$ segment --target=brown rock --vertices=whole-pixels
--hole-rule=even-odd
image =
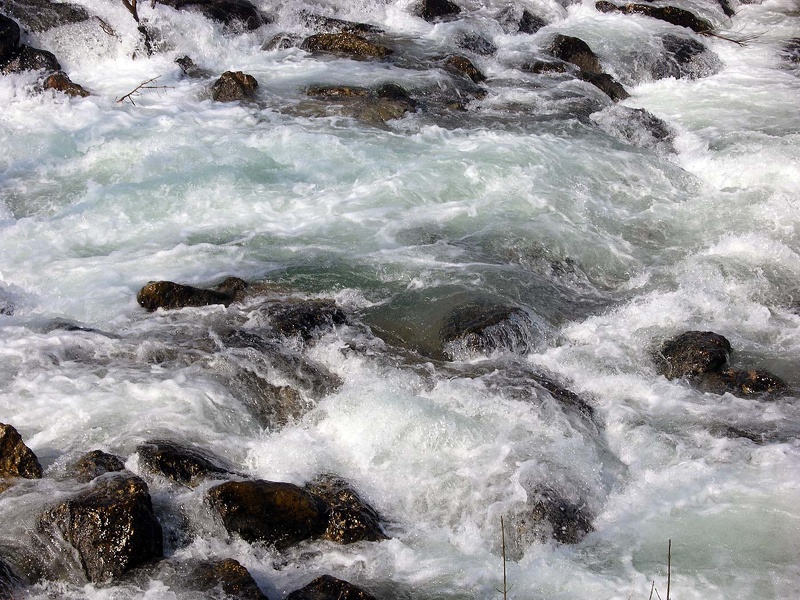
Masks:
[[[660,372],[670,379],[695,376],[700,374],[720,371],[727,365],[732,349],[729,341],[723,336],[712,332],[688,331],[664,342],[655,358]]]
[[[43,85],[44,89],[50,89],[61,92],[72,97],[86,97],[91,94],[81,86],[71,81],[67,75],[62,72],[58,72],[51,75],[46,78]]]
[[[343,33],[323,33],[313,35],[305,39],[301,45],[303,49],[313,52],[319,52],[343,55],[353,58],[383,58],[393,53],[390,48],[375,44],[360,36],[354,34],[342,32]]]
[[[42,468],[36,456],[24,443],[20,435],[13,426],[0,423],[0,477],[21,477],[31,479],[40,479],[43,474]]]
[[[196,566],[188,575],[188,587],[194,591],[203,592],[211,592],[216,589],[221,589],[227,597],[245,600],[261,600],[266,598],[247,569],[234,559],[228,558],[220,560],[205,561]]]
[[[229,305],[238,298],[242,289],[246,287],[246,283],[237,278],[227,278],[217,289],[209,290],[167,281],[153,281],[144,286],[137,294],[137,301],[141,306],[150,311],[154,311],[159,308],[168,309],[177,309],[187,307],[196,307],[217,304]]]
[[[99,450],[94,450],[84,455],[69,466],[67,470],[72,475],[80,482],[87,483],[104,474],[110,472],[118,472],[124,470],[124,462],[120,457],[103,452]]]
[[[78,562],[77,566],[92,583],[105,583],[118,578],[124,573],[135,567],[162,556],[163,550],[162,529],[153,513],[151,499],[144,481],[135,476],[114,474],[98,478],[89,490],[61,503],[39,516],[38,531],[49,536],[51,542],[65,557],[74,557]]]
[[[289,594],[285,600],[378,600],[367,592],[343,580],[337,579],[329,575],[324,575],[315,579],[304,587]]]
[[[227,482],[208,490],[208,497],[211,507],[220,517],[227,531],[238,534],[247,542],[263,542],[274,545],[280,549],[321,534],[326,530],[327,518],[324,503],[318,498],[300,487],[287,483],[258,480],[257,481]]]
[[[677,26],[688,28],[697,33],[707,33],[713,31],[713,27],[710,22],[698,17],[689,11],[671,6],[658,6],[630,3],[621,6],[602,0],[595,4],[598,11],[605,12],[621,12],[627,14],[638,14],[664,21]]]
[[[765,370],[740,370],[729,369],[716,373],[706,373],[699,377],[696,383],[700,390],[720,394],[728,392],[738,397],[760,397],[782,393],[788,391],[788,385],[779,377]]]
[[[584,41],[578,38],[562,35],[557,35],[551,43],[550,50],[555,57],[575,65],[582,71],[589,73],[603,73],[602,68],[598,57]]]
[[[226,70],[212,86],[211,91],[212,99],[221,102],[228,102],[246,100],[254,97],[258,86],[257,80],[252,76],[239,71],[234,72]]]
[[[53,54],[45,50],[30,47],[26,45],[22,45],[14,55],[0,69],[3,74],[21,73],[20,72],[41,70],[52,72],[61,70],[61,65]]]
[[[454,72],[465,75],[471,79],[475,83],[480,83],[487,80],[485,75],[479,71],[469,59],[460,55],[452,55],[445,61],[445,68]]]
[[[605,73],[594,73],[582,71],[578,73],[579,78],[595,86],[615,101],[623,100],[631,96],[620,83],[615,80],[612,76]]]
[[[143,443],[137,447],[140,467],[148,472],[164,476],[178,483],[191,487],[195,487],[205,479],[215,474],[220,475],[232,473],[220,465],[219,461],[196,449],[183,446],[172,442],[160,440],[154,440]]]
[[[346,316],[333,300],[319,299],[280,303],[270,306],[269,315],[272,326],[281,334],[288,337],[297,336],[306,342],[346,322]]]
[[[324,475],[307,485],[306,489],[324,501],[328,507],[328,518],[327,527],[322,537],[331,541],[342,544],[348,544],[360,541],[379,541],[389,538],[383,533],[380,523],[381,519],[377,511],[362,500],[360,496],[351,488],[347,482],[333,475]]]

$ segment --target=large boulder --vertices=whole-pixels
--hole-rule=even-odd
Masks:
[[[208,500],[213,510],[221,519],[227,531],[239,535],[248,542],[264,542],[281,549],[304,540],[321,535],[327,527],[326,507],[323,501],[303,488],[288,483],[257,480],[255,481],[227,482],[212,488],[208,491]]]
[[[365,38],[355,34],[343,32],[341,33],[321,33],[310,36],[302,42],[301,47],[306,50],[313,52],[336,54],[358,59],[385,58],[393,52],[390,48],[370,42]]]
[[[210,456],[205,452],[195,448],[190,448],[173,442],[161,440],[154,440],[143,443],[137,447],[140,468],[148,473],[161,475],[187,487],[195,487],[204,480],[215,475],[226,475],[232,472],[221,465],[221,461]]]
[[[256,29],[270,20],[262,13],[248,0],[157,0],[161,3],[178,10],[188,10],[201,13],[207,18],[224,24],[228,26],[239,27],[249,30]]]
[[[377,511],[365,502],[347,482],[333,475],[323,475],[306,485],[307,490],[324,501],[327,506],[327,526],[322,537],[331,541],[342,544],[348,544],[360,541],[377,541],[388,539],[380,525],[381,519]]]
[[[246,100],[251,99],[255,96],[258,85],[257,80],[251,75],[238,71],[226,71],[215,81],[211,88],[211,96],[213,100],[221,102],[229,102]]]
[[[697,33],[708,33],[713,31],[713,27],[710,22],[695,15],[687,10],[671,6],[659,6],[631,3],[620,6],[607,1],[601,0],[594,4],[599,12],[620,12],[626,14],[637,14],[661,20],[677,26],[688,28]]]
[[[549,47],[550,52],[557,58],[575,65],[583,72],[599,74],[603,72],[599,58],[584,41],[578,38],[559,34],[555,36]]]
[[[154,311],[160,308],[165,309],[177,309],[187,307],[196,307],[217,304],[229,305],[240,297],[240,293],[247,285],[244,281],[237,278],[228,278],[215,289],[203,289],[167,281],[152,281],[141,288],[137,295],[137,302],[144,308],[150,311]]]
[[[56,2],[49,0],[3,0],[0,5],[5,13],[17,20],[28,30],[34,32],[42,32],[60,26],[88,21],[92,16],[81,6],[64,2]]]
[[[439,337],[445,356],[451,360],[463,360],[478,355],[487,355],[497,351],[504,351],[525,354],[533,347],[532,332],[532,324],[529,316],[521,308],[499,305],[467,304],[452,310],[439,331]]]
[[[304,587],[289,594],[285,600],[377,600],[374,596],[346,581],[335,578],[329,575],[324,575],[315,579]]]
[[[21,436],[12,425],[0,423],[0,477],[21,477],[31,479],[41,478],[43,474],[42,468],[36,456],[24,443]]]
[[[162,529],[153,512],[151,499],[145,481],[133,475],[110,474],[96,479],[91,488],[40,514],[37,527],[64,556],[76,561],[76,566],[91,583],[106,583],[116,579],[131,569],[161,557],[163,553]]]
[[[85,454],[71,464],[67,468],[67,473],[82,483],[87,483],[106,473],[123,471],[125,467],[122,458],[99,450],[95,450]]]
[[[655,356],[657,366],[660,372],[670,379],[695,376],[700,374],[721,371],[728,363],[732,349],[729,341],[722,335],[706,331],[687,331],[664,342]]]
[[[449,0],[423,0],[413,7],[413,12],[417,15],[429,22],[433,22],[440,19],[448,17],[453,17],[461,13],[461,8]]]
[[[718,56],[699,41],[690,37],[671,34],[666,34],[661,38],[663,49],[663,53],[659,55],[650,68],[653,79],[673,78],[695,79],[715,74],[721,69],[722,63]]]

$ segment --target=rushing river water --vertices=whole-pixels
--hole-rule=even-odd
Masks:
[[[248,477],[302,484],[325,472],[341,475],[383,516],[389,540],[346,545],[308,541],[282,552],[224,535],[202,501],[209,484],[189,490],[148,478],[168,558],[236,557],[272,600],[327,572],[387,599],[501,599],[500,516],[507,521],[509,599],[647,599],[653,582],[665,599],[668,540],[672,540],[671,597],[683,600],[800,598],[800,373],[800,68],[783,49],[800,30],[800,10],[793,0],[736,3],[730,19],[713,0],[675,2],[711,21],[721,35],[748,43],[703,36],[645,16],[598,12],[589,1],[565,6],[553,0],[531,0],[523,5],[549,24],[532,34],[504,30],[496,15],[510,3],[463,1],[460,18],[430,23],[414,15],[411,2],[255,2],[275,20],[252,31],[231,32],[200,14],[149,4],[138,7],[157,51],[148,58],[130,14],[118,1],[79,0],[116,35],[106,34],[95,20],[28,35],[25,42],[54,52],[71,79],[93,93],[84,99],[37,91],[37,72],[0,76],[0,421],[14,425],[45,467],[45,479],[20,483],[0,496],[1,543],[8,548],[25,542],[39,511],[77,485],[61,477],[68,462],[94,448],[117,454],[139,473],[135,449],[144,439],[177,439],[223,457]],[[307,409],[275,427],[253,419],[232,364],[258,370],[258,360],[223,343],[225,328],[259,329],[268,324],[255,293],[235,304],[148,313],[137,304],[136,292],[151,279],[211,287],[228,275],[293,296],[334,298],[349,322],[293,351],[342,381],[307,395]],[[777,400],[708,393],[658,373],[651,355],[665,339],[687,330],[715,331],[731,340],[734,367],[767,369],[786,381],[791,391]],[[524,339],[512,351],[445,361],[434,340],[449,310],[469,302],[520,308],[526,317]],[[261,50],[277,32],[311,34],[300,9],[380,26],[391,58],[361,61],[313,54],[298,47]],[[562,74],[535,74],[520,67],[542,57],[556,32],[584,39],[631,96],[615,104],[596,87]],[[376,122],[322,108],[303,93],[312,85],[372,86],[390,82],[403,86],[418,104],[401,118]],[[525,534],[524,507],[542,487],[558,493],[591,515],[592,531],[574,544]],[[191,595],[153,576],[100,586],[42,580],[23,592],[32,598],[183,598]],[[676,33],[701,41],[712,52],[696,78],[653,78],[663,36]],[[546,398],[520,394],[519,379],[540,372],[579,395],[595,410],[592,420],[581,418]],[[244,70],[260,83],[253,102],[213,102],[209,85],[225,70]],[[441,56],[462,52],[489,78],[481,88],[441,67]],[[670,128],[666,139],[654,137],[629,109],[646,109]],[[489,54],[457,49],[466,33],[497,47]],[[188,78],[174,61],[185,54],[208,74]],[[131,102],[117,100],[146,80],[158,77]]]

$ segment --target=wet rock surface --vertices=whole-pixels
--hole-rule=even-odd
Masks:
[[[383,33],[383,29],[374,25],[344,20],[305,11],[300,11],[300,17],[305,24],[320,33],[340,33],[363,34],[376,34]]]
[[[81,483],[87,483],[106,473],[123,471],[125,467],[123,459],[118,456],[106,453],[100,450],[95,450],[85,454],[67,467],[67,473]]]
[[[723,336],[712,332],[688,331],[664,342],[656,356],[657,365],[660,372],[670,379],[693,376],[722,370],[728,363],[732,349],[729,341]]]
[[[72,97],[86,97],[90,95],[88,91],[78,84],[72,82],[68,76],[62,72],[58,72],[51,75],[46,78],[43,84],[43,88],[61,92]]]
[[[22,26],[31,32],[41,32],[60,26],[82,22],[90,19],[90,15],[85,8],[79,5],[63,2],[53,2],[49,0],[1,0],[0,5],[0,11],[19,21]]]
[[[550,52],[553,56],[576,66],[583,72],[599,74],[603,72],[601,64],[598,57],[584,41],[578,38],[559,34],[555,36],[549,47]]]
[[[569,501],[550,489],[542,489],[533,493],[527,504],[526,509],[512,520],[512,526],[516,535],[522,540],[546,542],[551,539],[562,544],[574,544],[580,542],[585,536],[593,531],[592,518],[584,504]]]
[[[251,99],[255,96],[258,85],[257,80],[251,75],[238,71],[226,71],[215,81],[211,88],[211,96],[213,100],[220,102],[227,102],[242,101]]]
[[[413,13],[430,22],[433,22],[440,19],[448,17],[452,17],[461,13],[462,9],[456,4],[448,0],[423,0],[413,7]]]
[[[161,557],[163,552],[162,528],[153,513],[151,500],[146,483],[139,478],[131,475],[110,474],[97,479],[89,489],[63,502],[41,514],[38,521],[38,530],[48,536],[51,544],[76,561],[74,568],[82,572],[88,581],[95,583],[106,583],[116,579],[131,569]]]
[[[61,65],[53,54],[48,51],[30,47],[26,45],[22,45],[5,64],[0,67],[0,72],[6,75],[14,73],[19,73],[27,71],[36,71],[41,70],[49,72],[57,71],[61,71]]]
[[[452,55],[445,60],[445,68],[453,72],[466,76],[475,83],[480,83],[486,81],[486,77],[468,58],[461,55]]]
[[[327,474],[319,477],[306,486],[307,490],[324,501],[327,506],[327,527],[321,537],[343,545],[361,541],[377,541],[388,539],[382,530],[380,516],[375,509],[368,505],[346,481],[333,475]]]
[[[231,558],[204,561],[194,567],[190,570],[186,579],[189,588],[195,591],[203,593],[212,593],[216,590],[221,590],[226,597],[244,600],[259,600],[268,598],[261,591],[249,571],[237,561]]]
[[[4,64],[14,56],[18,49],[20,44],[20,28],[16,21],[0,13],[0,65]]]
[[[169,6],[178,10],[188,10],[201,13],[207,18],[229,26],[238,27],[248,30],[256,29],[270,20],[247,0],[157,0],[162,4]]]
[[[288,337],[296,336],[306,342],[334,329],[338,325],[346,324],[346,315],[333,301],[324,299],[315,300],[290,301],[273,304],[269,307],[269,315],[270,321],[275,330],[282,335]],[[345,88],[343,94],[348,97],[360,94],[350,88]]]
[[[154,311],[160,308],[165,309],[178,309],[186,307],[197,307],[218,304],[227,306],[237,299],[239,292],[246,287],[246,283],[236,278],[228,278],[216,289],[203,289],[167,281],[153,281],[144,286],[137,294],[137,301],[141,306],[149,311]]]
[[[195,487],[204,480],[214,476],[231,474],[230,470],[224,467],[221,460],[211,456],[208,452],[195,448],[164,440],[152,440],[139,445],[136,450],[139,456],[139,465],[144,471],[166,477],[180,484],[190,487]]]
[[[672,145],[675,135],[674,131],[661,119],[646,110],[615,105],[590,116],[591,120],[602,130],[617,139],[632,146],[651,149],[657,149],[668,152],[674,150]]]
[[[374,596],[346,581],[335,578],[329,575],[324,575],[315,579],[304,587],[289,594],[285,600],[377,600]]]
[[[671,6],[657,6],[646,4],[629,3],[624,5],[618,5],[605,1],[601,1],[594,4],[599,12],[620,12],[626,14],[637,14],[661,20],[677,26],[688,28],[697,33],[705,33],[713,31],[713,27],[711,23],[687,10]]]
[[[450,360],[459,360],[476,355],[488,355],[496,351],[526,353],[534,344],[530,317],[521,309],[508,306],[492,306],[480,304],[469,304],[457,308],[452,311],[440,329],[439,336],[444,353]]]
[[[718,72],[722,66],[721,60],[700,41],[684,36],[666,34],[661,39],[664,51],[652,65],[651,72],[654,79],[675,78],[695,79],[712,75]]]
[[[15,597],[15,591],[21,587],[21,581],[12,568],[4,559],[0,558],[0,597],[4,600],[13,600]]]
[[[625,88],[610,75],[603,73],[594,73],[582,71],[578,73],[578,77],[584,81],[590,83],[602,91],[614,101],[624,100],[630,97],[630,95]]]
[[[752,397],[773,396],[788,391],[788,385],[782,379],[766,370],[757,369],[743,370],[727,369],[716,373],[706,373],[697,379],[696,385],[700,390],[717,394],[723,394],[727,392],[740,397]]]
[[[393,51],[388,47],[372,43],[364,37],[355,34],[342,32],[343,33],[321,33],[310,36],[302,42],[301,48],[315,53],[330,53],[360,59],[383,58],[389,56]]]
[[[40,479],[43,474],[42,468],[35,454],[26,446],[17,430],[12,425],[0,423],[0,477],[20,477],[30,479]]]

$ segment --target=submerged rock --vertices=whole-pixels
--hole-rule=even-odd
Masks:
[[[90,95],[88,91],[78,84],[72,82],[68,76],[62,72],[57,72],[47,77],[43,84],[44,89],[49,89],[61,92],[72,97],[86,97]]]
[[[228,102],[248,100],[254,97],[258,86],[257,80],[251,75],[238,71],[226,71],[213,84],[211,90],[211,96],[213,100],[221,102]]]
[[[203,289],[167,281],[151,281],[140,290],[137,295],[137,301],[141,306],[150,311],[154,311],[160,308],[165,309],[178,309],[186,307],[196,307],[217,304],[229,305],[240,297],[240,292],[248,286],[243,280],[236,278],[228,278],[215,289]]]
[[[312,28],[321,33],[341,33],[364,34],[382,34],[384,30],[379,27],[373,25],[334,18],[312,13],[304,10],[300,12],[300,17],[307,26]]]
[[[195,448],[190,448],[173,442],[161,440],[152,440],[139,445],[136,450],[139,456],[139,464],[142,469],[147,472],[164,476],[180,484],[190,487],[194,487],[209,477],[215,475],[228,475],[230,471],[222,466],[220,461]]]
[[[461,13],[461,8],[449,0],[423,0],[412,8],[414,13],[427,21],[432,22],[442,18],[454,16]]]
[[[706,373],[697,379],[696,385],[700,390],[722,395],[727,392],[740,397],[756,397],[779,394],[788,390],[788,385],[779,377],[765,370],[741,370],[727,369],[717,373]]]
[[[306,343],[333,329],[338,325],[346,324],[346,316],[333,300],[319,299],[315,300],[287,301],[270,305],[269,314],[270,322],[277,332],[286,337],[297,336]],[[343,94],[347,95],[353,88],[344,88]]]
[[[144,481],[133,475],[106,475],[96,480],[90,489],[41,514],[38,521],[38,531],[49,536],[50,543],[66,557],[77,562],[75,568],[82,572],[91,583],[105,583],[117,579],[130,569],[161,557],[163,553],[162,529],[153,513],[151,499]]]
[[[508,351],[521,354],[527,353],[533,346],[532,324],[529,316],[522,309],[508,306],[492,306],[480,304],[468,304],[452,310],[440,330],[439,335],[444,354],[451,360],[461,360],[478,354],[488,355],[496,351]]]
[[[631,96],[623,86],[610,75],[605,73],[596,73],[580,71],[577,76],[582,80],[590,83],[602,91],[614,101],[623,100]]]
[[[7,600],[12,600],[16,597],[15,592],[21,585],[21,580],[10,565],[2,558],[0,558],[0,599]]]
[[[469,77],[474,83],[480,83],[487,80],[485,75],[479,70],[474,65],[468,58],[460,55],[452,55],[445,61],[445,68],[450,71]]]
[[[560,496],[551,489],[543,489],[533,493],[524,511],[512,520],[512,524],[519,539],[526,545],[534,541],[545,541],[552,539],[559,543],[566,544],[574,544],[579,542],[589,533],[593,532],[592,518],[585,505],[572,502]]]
[[[231,26],[241,26],[248,30],[253,30],[271,21],[251,3],[247,0],[157,0],[161,3],[178,10],[189,10],[203,14],[207,18]]]
[[[666,341],[655,356],[657,366],[660,372],[670,379],[695,376],[700,374],[721,371],[728,363],[732,349],[729,341],[723,336],[712,332],[688,331]]]
[[[646,110],[616,105],[590,115],[590,119],[604,132],[621,141],[636,147],[669,151],[673,150],[672,143],[675,135],[671,128],[661,119]]]
[[[261,591],[249,571],[237,561],[231,558],[204,561],[194,567],[189,573],[185,581],[187,586],[193,591],[208,593],[221,589],[226,598],[236,598],[242,600],[259,600],[268,598]]]
[[[494,55],[498,49],[496,45],[479,33],[472,31],[465,31],[458,34],[456,40],[456,44],[461,48],[479,55],[486,56]]]
[[[508,34],[517,33],[533,34],[548,24],[544,19],[533,14],[526,8],[520,11],[518,6],[508,6],[502,10],[497,14],[496,18],[504,32]]]
[[[300,487],[287,483],[259,480],[255,481],[227,482],[208,490],[208,499],[212,508],[221,519],[227,531],[239,535],[247,542],[264,542],[282,549],[296,543],[322,534],[327,526],[326,506],[319,498]]]
[[[651,73],[654,79],[673,78],[695,79],[715,74],[720,70],[722,63],[718,56],[709,49],[700,41],[687,37],[670,34],[666,34],[661,38],[664,53],[658,57],[651,67]]]
[[[325,502],[327,506],[327,526],[322,537],[331,541],[342,544],[348,544],[360,541],[380,541],[388,538],[383,532],[380,524],[381,520],[377,511],[362,500],[355,490],[351,488],[347,482],[333,475],[322,475],[312,482],[306,485],[306,489]]]
[[[520,70],[528,73],[539,74],[557,74],[566,73],[568,69],[565,63],[562,62],[538,60],[530,63],[525,63],[520,66]]]
[[[87,483],[100,476],[106,473],[113,472],[118,472],[124,470],[124,462],[120,457],[98,450],[94,450],[84,455],[72,463],[67,468],[67,473],[82,483]]]
[[[315,579],[304,587],[289,594],[285,600],[377,600],[374,596],[346,581],[335,578],[329,575],[324,575]]]
[[[549,49],[553,56],[567,62],[574,64],[583,72],[601,74],[603,71],[598,57],[584,41],[578,38],[564,35],[557,35],[551,43]]]
[[[6,14],[17,20],[27,29],[33,32],[42,32],[55,27],[87,21],[91,18],[89,13],[81,6],[63,2],[56,2],[48,0],[1,0],[0,7]]]
[[[261,47],[261,51],[266,51],[281,50],[300,46],[302,39],[300,36],[295,34],[282,32],[275,35],[271,38],[263,43]]]
[[[607,1],[601,0],[595,4],[597,10],[601,12],[620,12],[626,14],[637,14],[661,20],[677,26],[688,28],[697,33],[707,33],[713,30],[711,23],[695,15],[687,10],[671,6],[659,6],[631,3],[620,6]]]
[[[788,62],[795,63],[800,63],[800,38],[791,38],[782,49],[782,53],[784,57]]]
[[[313,35],[305,39],[301,45],[303,49],[313,52],[331,53],[356,58],[384,58],[393,52],[390,48],[375,44],[363,37],[350,33],[323,33]]]
[[[0,423],[0,477],[19,477],[31,479],[40,479],[44,473],[36,455],[24,443],[21,436],[12,425]]]

